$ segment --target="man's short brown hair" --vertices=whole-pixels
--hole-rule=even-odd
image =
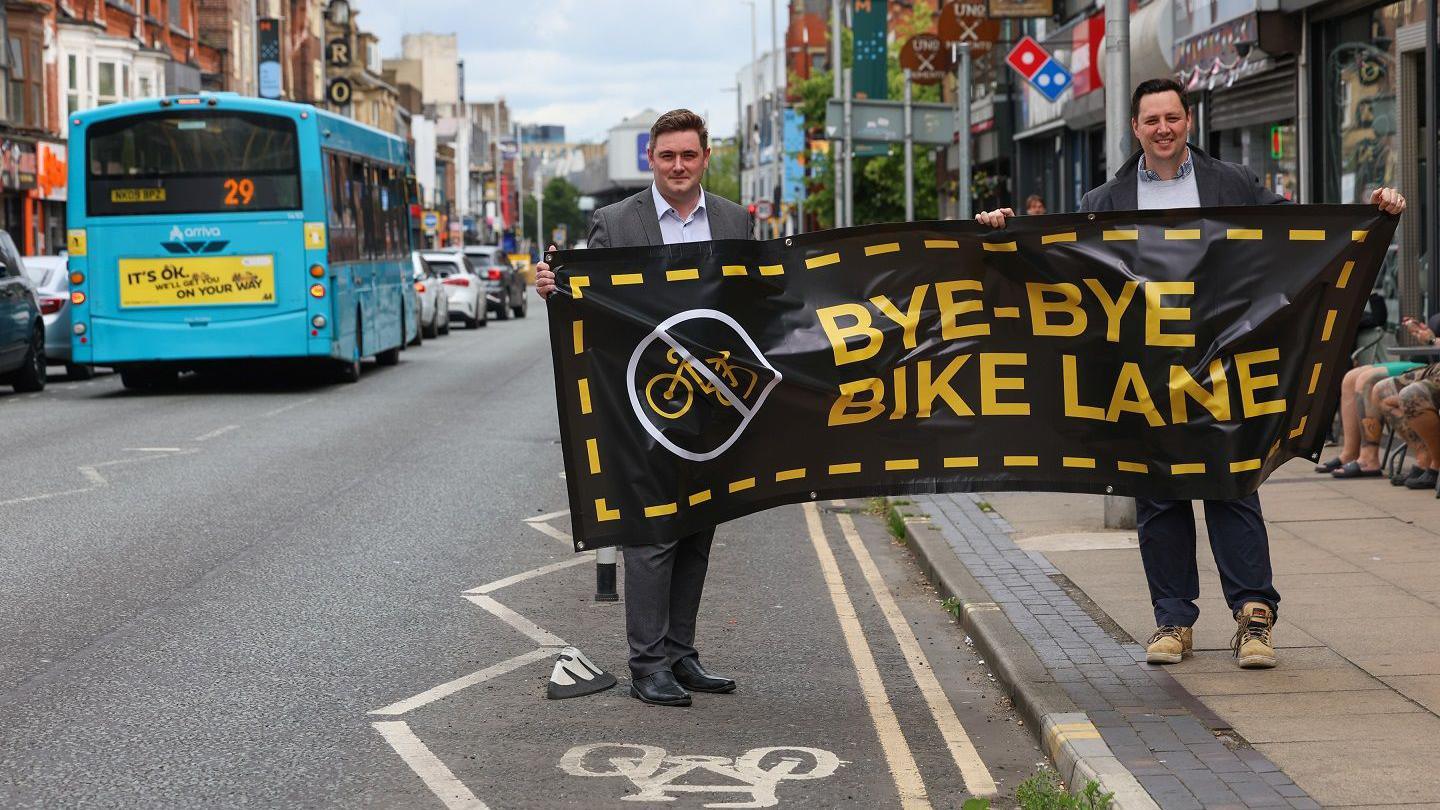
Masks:
[[[701,116],[687,109],[682,108],[666,112],[657,119],[650,129],[650,142],[652,147],[660,135],[672,132],[695,131],[698,135],[702,149],[709,149],[708,132],[705,121]]]

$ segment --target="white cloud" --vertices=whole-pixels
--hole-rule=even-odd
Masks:
[[[713,133],[723,135],[735,131],[735,95],[724,88],[734,85],[737,73],[750,59],[750,7],[740,0],[667,3],[650,0],[535,0],[520,2],[490,0],[355,0],[361,27],[380,36],[382,53],[398,56],[402,33],[456,31],[466,74],[466,97],[474,101],[504,96],[520,121],[565,124],[570,140],[600,140],[613,124],[648,107],[661,111],[684,106],[706,115]],[[770,9],[758,0],[758,31],[762,49],[770,42]],[[777,3],[782,27],[788,3]]]

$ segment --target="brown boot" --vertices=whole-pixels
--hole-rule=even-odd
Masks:
[[[1246,602],[1236,615],[1237,629],[1231,645],[1240,668],[1271,668],[1276,666],[1277,662],[1272,640],[1272,634],[1275,621],[1274,610],[1267,605],[1259,602]]]
[[[1180,663],[1184,656],[1191,653],[1193,649],[1193,628],[1188,626],[1159,626],[1147,643],[1146,656],[1147,663],[1156,664],[1167,664]]]

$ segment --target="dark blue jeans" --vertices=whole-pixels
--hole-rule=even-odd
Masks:
[[[1200,596],[1196,556],[1196,528],[1191,500],[1136,500],[1140,549],[1157,625],[1193,626],[1200,613],[1194,602]],[[1262,601],[1278,613],[1279,596],[1273,585],[1268,539],[1257,493],[1238,500],[1206,500],[1204,506],[1210,542],[1225,598],[1233,614],[1249,601]]]

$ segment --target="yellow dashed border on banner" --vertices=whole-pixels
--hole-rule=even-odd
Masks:
[[[597,522],[605,522],[619,520],[621,516],[620,509],[609,509],[604,498],[595,499],[596,517]]]
[[[924,247],[928,249],[959,249],[959,244],[958,240],[936,240],[928,239],[924,241]]]
[[[781,275],[785,272],[783,264],[777,264],[775,265],[762,265],[758,267],[758,271],[761,276],[772,276]]]
[[[920,466],[919,459],[915,458],[909,459],[890,459],[885,462],[885,471],[897,471],[918,470]]]
[[[1323,230],[1307,229],[1289,229],[1289,239],[1292,241],[1324,241],[1327,233]]]
[[[1018,244],[1014,241],[1006,242],[982,242],[982,247],[985,252],[1018,252]]]
[[[828,466],[828,473],[831,475],[843,475],[860,473],[863,465],[859,462],[850,462],[846,463],[832,464]]]
[[[583,289],[591,284],[588,276],[572,276],[570,280],[574,298],[577,300],[583,299]]]
[[[592,406],[588,382],[588,378],[580,378],[577,382],[578,394],[580,402],[581,414],[588,415],[592,413]]]
[[[1262,465],[1262,459],[1249,459],[1230,463],[1229,467],[1230,473],[1238,473],[1256,470],[1260,469]]]
[[[598,441],[594,438],[590,438],[586,440],[586,446],[589,465],[589,471],[591,475],[597,475],[601,473],[601,467],[598,448]]]
[[[705,489],[691,494],[688,498],[688,503],[692,507],[711,500],[712,496],[711,490]]]
[[[1263,239],[1263,229],[1249,229],[1233,228],[1226,231],[1226,238],[1229,240],[1259,240]]]
[[[1102,231],[1102,241],[1134,241],[1139,239],[1139,229],[1115,229],[1111,230]]]
[[[787,481],[801,479],[805,477],[807,472],[806,468],[793,468],[795,469],[784,470],[776,472],[774,477],[777,483]]]
[[[733,494],[756,487],[756,477],[750,477],[732,482],[728,486],[728,491]]]
[[[1171,465],[1171,475],[1205,474],[1206,469],[1206,463],[1179,463]]]
[[[572,324],[572,333],[574,349],[574,354],[578,355],[584,353],[584,340],[583,335],[584,331],[583,324],[583,320],[576,319]]]
[[[1352,241],[1363,244],[1368,236],[1368,230],[1352,230]]]
[[[945,457],[943,461],[944,467],[948,469],[978,467],[979,463],[978,457],[974,456],[960,456],[958,457]]]
[[[1005,455],[1002,460],[1005,467],[1035,467],[1039,465],[1039,461],[1038,456],[1030,455]]]
[[[692,268],[688,269],[682,269],[668,270],[666,273],[666,279],[671,282],[693,280],[698,280],[700,276],[698,268]]]
[[[1176,229],[1166,229],[1164,232],[1164,238],[1171,241],[1180,240],[1197,240],[1201,239],[1201,229]]]
[[[1088,457],[1082,457],[1064,456],[1062,459],[1062,466],[1067,468],[1084,469],[1095,469],[1097,465],[1096,459]]]
[[[1322,343],[1330,340],[1338,313],[1337,309],[1330,309],[1327,313],[1321,338]]]
[[[836,264],[840,262],[840,255],[837,251],[808,258],[804,261],[807,269],[815,269]]]
[[[1126,461],[1116,461],[1117,469],[1122,472],[1145,473],[1149,472],[1147,464]]]
[[[864,248],[864,255],[868,257],[878,255],[900,252],[900,246],[898,242],[891,242],[889,243],[882,243],[873,245],[869,245]]]
[[[1352,272],[1355,265],[1355,261],[1347,261],[1343,266],[1339,277],[1336,284],[1336,289],[1344,289],[1347,285]]]
[[[1315,393],[1320,375],[1323,368],[1323,363],[1316,362],[1313,367],[1311,378],[1308,386],[1307,395],[1312,395]]]
[[[645,507],[644,512],[646,518],[653,518],[677,514],[678,512],[678,505],[674,502],[669,503]]]
[[[746,276],[748,272],[746,265],[724,265],[722,268],[722,276],[728,277],[735,276]]]
[[[1061,243],[1072,243],[1077,241],[1079,235],[1074,231],[1042,235],[1041,241],[1042,245],[1047,245]]]
[[[614,286],[626,286],[643,284],[644,278],[643,273],[628,273],[624,274],[612,274],[610,283]]]
[[[1296,438],[1302,435],[1306,427],[1308,419],[1308,415],[1303,415],[1295,428],[1288,434],[1289,438]]]

